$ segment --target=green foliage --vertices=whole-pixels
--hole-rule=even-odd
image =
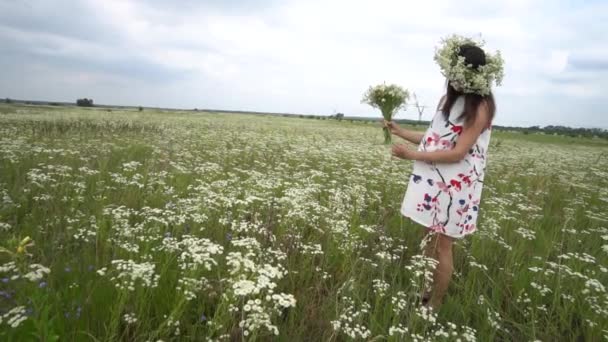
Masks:
[[[338,113],[336,114],[332,117],[339,121],[343,120],[344,118],[344,114],[342,113]]]
[[[93,99],[83,98],[81,99],[77,99],[76,104],[77,106],[84,107],[93,107]]]

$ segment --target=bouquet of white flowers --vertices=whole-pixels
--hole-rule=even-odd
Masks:
[[[372,107],[380,109],[385,120],[391,121],[393,117],[399,110],[404,108],[409,97],[409,93],[406,89],[394,84],[386,85],[386,83],[372,87],[370,87],[364,94],[361,102],[371,105]],[[385,144],[391,144],[391,135],[388,128],[384,127]]]

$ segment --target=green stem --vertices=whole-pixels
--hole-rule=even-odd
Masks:
[[[384,127],[383,129],[384,133],[384,143],[387,144],[391,144],[392,140],[391,134],[388,128]],[[386,121],[391,121],[392,119],[392,111],[387,109],[388,108],[381,108],[381,111],[383,116]]]
[[[385,144],[391,144],[392,140],[391,134],[388,128],[384,127],[383,129],[384,135],[385,140],[384,141]]]

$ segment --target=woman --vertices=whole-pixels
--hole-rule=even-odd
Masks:
[[[502,79],[502,60],[499,53],[492,55],[488,54],[481,48],[482,44],[461,36],[453,36],[443,41],[444,46],[437,51],[435,58],[447,79],[447,92],[441,99],[436,113],[428,129],[424,134],[403,129],[393,122],[384,122],[385,126],[390,128],[391,133],[420,146],[412,151],[402,144],[393,146],[392,154],[399,158],[413,160],[413,170],[401,209],[402,214],[427,228],[430,235],[425,250],[426,255],[438,261],[431,291],[423,294],[423,303],[436,309],[441,305],[453,273],[452,245],[455,239],[461,238],[475,231],[482,189],[492,122],[496,108],[490,85],[495,81],[499,85]]]

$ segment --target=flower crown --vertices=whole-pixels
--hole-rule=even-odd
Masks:
[[[499,51],[494,54],[485,53],[486,60],[486,64],[475,68],[470,64],[466,66],[464,57],[459,55],[461,46],[466,45],[473,45],[482,48],[485,43],[483,40],[476,41],[474,39],[457,35],[453,35],[442,39],[442,46],[436,49],[434,59],[441,69],[442,74],[449,80],[451,85],[457,90],[466,93],[472,93],[484,96],[489,95],[491,91],[492,83],[495,82],[497,86],[501,85],[504,76],[503,67],[504,62]]]

